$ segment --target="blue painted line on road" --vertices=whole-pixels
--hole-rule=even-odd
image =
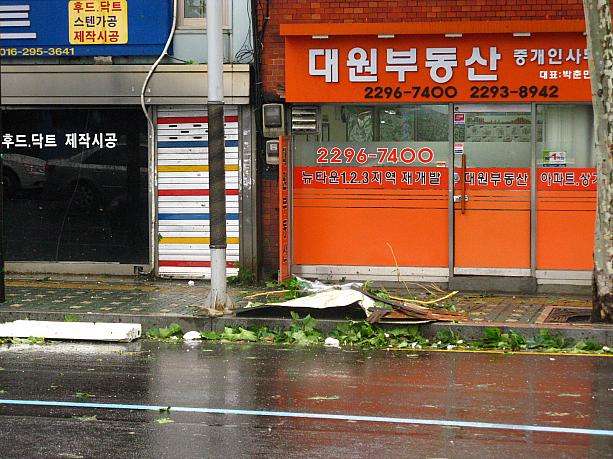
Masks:
[[[249,410],[212,408],[207,408],[171,406],[171,412],[182,412],[257,416],[303,418],[310,419],[372,422],[406,424],[464,427],[474,428],[512,430],[542,432],[565,433],[606,436],[613,436],[613,430],[588,429],[580,428],[511,424],[428,419],[386,417],[339,414]],[[20,400],[0,399],[0,405],[18,405],[87,408],[102,409],[118,409],[148,411],[166,410],[169,405],[163,406],[128,404],[113,404],[82,402],[43,401],[35,400]]]

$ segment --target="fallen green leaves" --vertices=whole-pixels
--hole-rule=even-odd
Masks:
[[[302,321],[294,311],[291,311],[292,322],[287,330],[283,330],[279,328],[260,327],[251,329],[240,327],[225,327],[223,333],[209,332],[201,332],[201,339],[226,342],[257,342],[280,343],[302,345],[314,345],[323,343],[324,337],[322,333],[315,328],[317,321],[308,314]]]
[[[151,328],[145,331],[145,336],[151,339],[155,339],[162,340],[166,341],[177,340],[183,336],[183,331],[181,327],[176,323],[172,323],[167,327],[157,327]]]
[[[485,328],[483,337],[475,341],[467,341],[450,329],[440,330],[434,339],[427,339],[420,334],[418,326],[414,325],[386,329],[363,321],[350,321],[339,325],[327,335],[338,339],[340,345],[371,348],[473,350],[529,351],[612,354],[611,348],[589,341],[577,341],[554,334],[545,329],[541,329],[538,334],[531,338],[523,336],[511,330],[503,332],[497,327]],[[321,345],[326,337],[317,327],[317,321],[309,315],[301,319],[295,312],[291,312],[292,322],[287,329],[263,327],[225,327],[223,332],[200,332],[201,338],[209,341],[293,344],[302,346]],[[166,327],[151,328],[144,333],[146,337],[163,341],[179,342],[184,334],[179,324],[173,323]],[[41,345],[45,343],[44,338],[31,337],[27,338],[2,338],[0,343]]]
[[[589,341],[578,341],[555,334],[543,328],[533,337],[526,337],[513,331],[504,332],[497,327],[485,328],[483,336],[479,339],[471,341],[465,339],[451,329],[444,329],[438,332],[435,338],[426,338],[422,336],[417,325],[413,325],[390,328],[385,328],[363,321],[349,321],[339,325],[326,335],[317,329],[317,321],[309,315],[301,319],[295,312],[291,312],[292,320],[287,330],[276,327],[258,327],[226,326],[223,332],[200,332],[201,338],[208,341],[219,341],[225,343],[238,342],[292,344],[301,346],[322,345],[327,336],[336,338],[341,346],[350,346],[369,349],[489,350],[495,350],[507,352],[526,351],[611,354],[611,348]],[[167,328],[150,329],[146,333],[146,337],[165,340],[172,339],[176,341],[182,336],[182,329],[176,324],[172,324]]]
[[[172,419],[168,418],[161,418],[156,420],[156,422],[160,424],[164,424],[173,423],[174,421]]]
[[[278,301],[280,295],[282,295],[285,300],[291,300],[305,295],[309,285],[308,282],[299,279],[295,277],[293,277],[281,283],[275,282],[267,282],[266,287],[272,290],[261,292],[251,295],[245,297],[245,299],[249,299],[260,298],[257,304],[263,304],[271,300],[271,296],[273,301]]]
[[[30,337],[26,338],[0,338],[0,344],[24,344],[41,345],[45,344],[45,338],[41,337]]]

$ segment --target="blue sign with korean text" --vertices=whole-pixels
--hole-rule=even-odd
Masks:
[[[162,51],[170,31],[172,2],[168,0],[0,0],[0,58],[82,56],[112,56],[159,55]]]

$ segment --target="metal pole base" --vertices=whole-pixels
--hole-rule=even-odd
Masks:
[[[206,302],[206,306],[212,309],[223,311],[232,307],[232,303],[227,294],[226,287],[226,248],[211,248],[211,289]]]

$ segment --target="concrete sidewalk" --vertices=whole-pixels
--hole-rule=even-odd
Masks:
[[[239,318],[231,316],[209,317],[202,308],[209,290],[209,282],[196,280],[191,287],[186,280],[152,280],[134,277],[43,275],[9,275],[6,284],[6,302],[0,305],[0,322],[29,318],[33,320],[65,320],[67,315],[71,320],[141,323],[144,329],[155,326],[166,326],[175,321],[186,330],[222,330],[224,326],[232,324],[251,325],[285,325],[290,321],[282,318]],[[453,324],[440,322],[421,325],[423,336],[433,335],[442,328],[452,328],[468,339],[480,337],[484,327],[493,326],[514,330],[527,336],[535,334],[542,328],[549,328],[567,337],[592,340],[609,346],[613,344],[613,325],[578,323],[551,323],[551,318],[587,314],[591,308],[590,299],[585,296],[482,294],[467,294],[456,295],[453,301],[457,309],[465,311],[469,318],[466,322]],[[228,292],[236,306],[244,306],[248,301],[245,297],[264,289],[256,287],[229,287]],[[339,316],[338,320],[319,320],[321,330],[331,329],[345,319]]]

